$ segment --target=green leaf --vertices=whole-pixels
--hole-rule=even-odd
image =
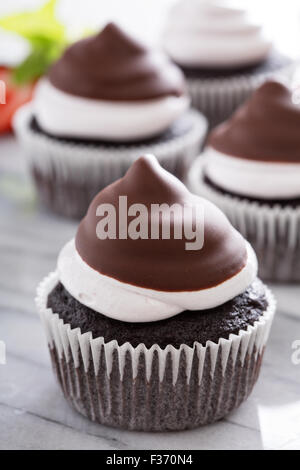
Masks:
[[[56,12],[57,0],[50,0],[40,8],[34,11],[20,13],[5,17],[0,19],[0,27],[9,31],[19,34],[30,42],[31,46],[31,52],[24,62],[17,67],[13,73],[13,78],[16,84],[22,84],[36,79],[45,73],[52,62],[58,59],[66,45],[68,44],[65,26],[56,18]]]
[[[41,41],[33,48],[31,53],[13,72],[12,78],[16,84],[20,85],[35,80],[46,73],[48,68],[55,60],[59,58],[62,52],[63,46],[53,41]]]
[[[0,25],[3,29],[17,33],[31,42],[35,42],[39,38],[43,38],[60,42],[66,42],[65,26],[57,19],[55,12],[57,3],[57,0],[49,0],[47,3],[37,10],[33,11],[15,14],[0,19]]]
[[[40,8],[34,11],[15,14],[0,19],[0,28],[16,33],[28,40],[31,46],[31,52],[24,62],[17,67],[13,72],[13,79],[15,83],[20,85],[34,80],[46,73],[50,65],[61,56],[62,52],[69,43],[66,28],[56,17],[57,0],[49,0]],[[84,36],[88,35],[91,31],[86,30]]]

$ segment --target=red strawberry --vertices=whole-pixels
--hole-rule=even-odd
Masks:
[[[2,95],[0,98],[0,134],[11,131],[11,124],[12,118],[16,110],[22,105],[31,100],[33,92],[34,84],[28,84],[19,86],[13,83],[11,76],[11,71],[1,66],[0,71],[0,80],[5,83],[5,104],[2,104]]]

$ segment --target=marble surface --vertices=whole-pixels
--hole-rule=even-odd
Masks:
[[[38,283],[49,271],[54,269],[58,251],[67,240],[74,235],[76,224],[53,216],[40,210],[36,202],[34,192],[25,170],[21,152],[12,137],[0,138],[0,340],[6,343],[6,365],[0,365],[0,449],[171,449],[300,449],[300,366],[292,363],[293,342],[300,339],[300,286],[272,286],[278,301],[278,310],[273,326],[260,378],[251,396],[240,408],[218,423],[195,430],[176,433],[141,433],[121,431],[92,423],[72,410],[64,400],[52,373],[45,339],[34,305],[35,290]]]

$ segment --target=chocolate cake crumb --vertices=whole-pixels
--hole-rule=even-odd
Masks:
[[[109,318],[83,305],[70,295],[61,283],[57,284],[48,297],[47,307],[52,309],[65,323],[69,323],[72,328],[80,328],[82,333],[91,331],[94,338],[103,337],[106,342],[117,340],[120,346],[128,341],[134,347],[143,342],[149,349],[154,343],[163,348],[170,344],[177,348],[183,343],[191,347],[195,341],[205,345],[208,340],[218,343],[220,338],[228,339],[231,334],[236,334],[241,330],[246,330],[248,326],[254,324],[266,310],[268,304],[264,286],[257,278],[245,292],[222,305],[211,309],[195,311],[185,311],[173,317],[161,321],[141,323],[128,323]]]

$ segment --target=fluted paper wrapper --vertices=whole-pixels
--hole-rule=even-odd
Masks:
[[[194,158],[198,155],[207,130],[207,121],[199,112],[190,110],[188,114],[192,124],[190,129],[183,135],[176,137],[165,142],[150,144],[138,144],[134,146],[110,146],[61,141],[50,138],[43,134],[35,132],[29,127],[33,114],[32,105],[26,105],[19,110],[14,119],[14,128],[24,150],[41,201],[53,211],[61,215],[79,219],[84,216],[93,197],[103,188],[124,175],[134,161],[142,155],[151,153],[155,155],[162,166],[170,172],[183,179]]]
[[[208,341],[204,347],[195,340],[193,348],[183,344],[178,348],[169,345],[163,350],[156,343],[149,349],[143,343],[135,347],[128,343],[119,346],[117,341],[105,342],[103,337],[93,339],[91,332],[82,334],[79,328],[73,329],[62,321],[57,314],[47,307],[48,295],[58,282],[57,273],[51,273],[39,286],[36,302],[46,333],[54,372],[66,398],[76,410],[92,420],[104,424],[134,430],[154,431],[177,430],[191,428],[220,419],[247,398],[257,380],[265,347],[275,310],[275,302],[271,293],[267,290],[269,306],[260,319],[246,330],[241,330],[238,335],[231,334],[229,339],[220,339],[218,344]]]
[[[234,111],[242,104],[243,104],[256,88],[269,78],[277,78],[291,79],[295,68],[294,64],[283,68],[276,72],[268,72],[257,74],[231,77],[203,79],[204,78],[187,78],[188,89],[191,97],[192,106],[204,114],[208,119],[210,128],[214,127],[231,116]]]
[[[203,172],[205,157],[201,156],[196,159],[188,174],[187,184],[191,192],[206,198],[213,202],[226,214],[230,221],[236,228],[251,244],[257,254],[259,265],[259,275],[263,280],[279,282],[300,282],[300,204],[298,207],[274,205],[252,201],[242,198],[220,193],[204,181]]]

